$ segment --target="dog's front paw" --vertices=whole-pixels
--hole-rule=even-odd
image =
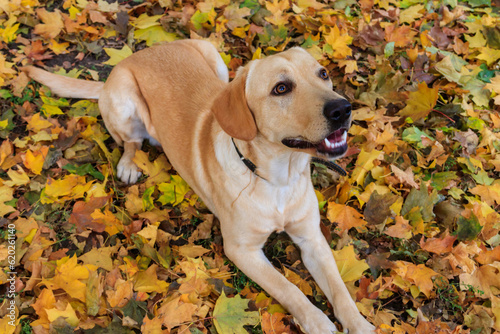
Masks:
[[[137,166],[132,160],[121,158],[117,166],[117,175],[119,179],[123,182],[128,184],[132,184],[136,183],[139,178],[142,174],[139,170]]]
[[[371,334],[375,333],[376,327],[369,323],[365,318],[361,317],[360,318],[353,322],[349,325],[344,326],[345,330],[343,331],[349,334]]]
[[[332,334],[339,333],[337,328],[330,320],[325,314],[318,310],[307,314],[304,319],[298,319],[301,327],[305,333],[310,334]]]

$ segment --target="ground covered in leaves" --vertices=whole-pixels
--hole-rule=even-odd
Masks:
[[[95,101],[59,99],[18,71],[21,66],[33,64],[64,75],[104,81],[113,65],[133,52],[157,43],[186,38],[210,40],[218,49],[232,72],[249,61],[298,45],[306,49],[327,68],[337,90],[349,98],[355,108],[348,155],[338,162],[348,171],[348,177],[339,177],[319,165],[311,166],[322,215],[322,226],[346,283],[361,312],[384,333],[500,333],[500,70],[499,0],[435,1],[411,0],[341,0],[337,1],[293,0],[198,1],[0,0],[0,138],[0,233],[1,333],[302,333],[288,313],[225,258],[218,223],[185,182],[169,166],[166,156],[149,144],[135,158],[145,175],[137,185],[127,186],[116,180],[115,167],[121,152],[104,128]],[[334,320],[330,306],[302,264],[298,250],[285,235],[273,235],[264,249],[274,265]]]

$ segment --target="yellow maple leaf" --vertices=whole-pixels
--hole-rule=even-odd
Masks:
[[[40,8],[36,10],[38,16],[42,21],[42,23],[35,25],[34,33],[40,35],[45,38],[52,39],[59,35],[59,34],[64,27],[64,24],[60,12],[57,10],[53,12],[49,12],[44,8]]]
[[[289,6],[289,2],[286,0],[273,0],[273,2],[267,1],[265,3],[268,10],[272,13],[272,17],[265,17],[265,20],[273,24],[278,26],[282,26],[288,23],[288,16],[285,12]]]
[[[165,42],[171,42],[178,39],[177,34],[168,32],[160,25],[155,25],[157,26],[152,26],[145,29],[136,29],[134,32],[134,39],[146,41],[146,45],[149,46],[160,43]]]
[[[77,316],[75,311],[69,302],[68,302],[65,309],[61,310],[57,308],[47,309],[46,311],[49,322],[53,322],[60,317],[62,317],[63,318],[65,322],[74,327],[75,327],[79,324],[79,320]]]
[[[4,184],[11,187],[16,186],[24,185],[29,183],[30,182],[30,178],[29,177],[23,169],[19,166],[18,165],[17,170],[15,170],[9,169],[7,173],[11,180],[9,181],[3,181]]]
[[[284,272],[285,276],[288,280],[299,288],[304,294],[308,296],[312,296],[313,294],[312,288],[309,282],[308,282],[299,275],[296,273],[284,267]]]
[[[105,64],[113,66],[118,64],[121,61],[129,56],[133,53],[129,46],[128,45],[124,45],[124,46],[121,50],[110,48],[104,48],[104,50],[109,57],[110,55],[110,59],[103,63]]]
[[[40,198],[41,203],[44,204],[58,202],[64,202],[71,199],[75,199],[84,197],[84,195],[90,188],[92,186],[92,182],[86,183],[86,179],[85,176],[81,176],[70,174],[59,180],[56,180],[49,178],[48,179],[44,189],[42,191]]]
[[[9,62],[7,62],[5,56],[2,54],[0,54],[0,86],[4,85],[6,79],[11,79],[16,72],[16,71],[12,69],[13,63]]]
[[[49,48],[57,55],[68,53],[67,48],[71,45],[67,42],[58,43],[56,40],[52,39],[51,39],[49,44]]]
[[[42,280],[42,284],[53,290],[58,289],[62,289],[72,297],[78,299],[84,303],[86,299],[86,281],[89,276],[89,272],[97,270],[96,266],[90,264],[84,265],[78,265],[76,255],[71,258],[68,256],[56,261],[56,266],[54,278],[47,278]]]
[[[158,309],[158,313],[159,317],[162,321],[163,325],[170,329],[183,323],[191,321],[195,311],[199,308],[195,305],[190,303],[184,303],[180,301],[180,297],[175,297],[177,298],[170,299],[164,302],[162,306]]]
[[[149,292],[165,293],[167,290],[169,284],[162,280],[158,280],[157,271],[158,266],[155,264],[151,266],[145,271],[140,271],[134,275],[134,290],[140,292],[144,292],[151,293]]]
[[[3,186],[0,186],[0,216],[4,217],[3,216],[11,212],[15,211],[15,208],[9,205],[5,204],[5,202],[10,202],[13,198],[14,189],[11,188],[7,186]]]
[[[493,49],[488,47],[482,47],[479,49],[480,53],[476,58],[486,61],[487,65],[490,65],[500,59],[500,50]]]
[[[407,23],[411,24],[412,23],[417,19],[423,16],[424,14],[420,12],[426,9],[425,8],[424,5],[420,4],[416,4],[400,12],[399,19],[401,23]]]
[[[373,150],[367,153],[363,147],[357,158],[356,166],[351,176],[350,181],[351,184],[357,183],[358,184],[363,184],[366,174],[375,166],[373,162],[377,159],[379,160],[383,158],[383,152],[381,151]]]
[[[15,40],[17,36],[17,31],[21,23],[17,23],[17,17],[13,14],[7,21],[3,22],[4,29],[0,28],[0,34],[2,38],[2,39],[5,43],[9,43]]]
[[[141,150],[137,150],[135,155],[133,161],[139,168],[143,170],[144,174],[149,176],[146,182],[146,187],[148,188],[154,185],[164,182],[170,181],[170,175],[168,171],[171,167],[167,160],[165,155],[159,156],[154,162],[150,162],[149,158],[147,153]]]
[[[26,167],[27,168],[31,170],[34,174],[40,175],[42,170],[45,159],[47,156],[49,148],[48,146],[43,146],[37,151],[33,152],[29,149],[27,150],[25,155],[23,158],[23,162]]]
[[[337,59],[343,59],[348,56],[352,55],[352,50],[348,45],[352,44],[353,37],[349,36],[346,30],[343,28],[341,32],[336,24],[330,31],[328,35],[324,36],[325,42],[324,51],[328,54]]]
[[[43,118],[42,118],[40,113],[35,113],[29,120],[27,125],[27,129],[36,133],[44,129],[54,126],[51,122]]]
[[[410,92],[408,102],[406,107],[399,111],[399,115],[406,117],[411,117],[413,121],[418,120],[427,116],[434,107],[436,103],[438,96],[439,90],[437,87],[433,88],[429,88],[425,82],[423,82],[418,85],[418,90],[415,92]]]
[[[344,231],[354,227],[358,229],[364,226],[368,223],[362,218],[363,216],[353,208],[345,205],[335,203],[331,201],[328,203],[327,218],[333,223],[338,223],[338,227],[334,230],[337,234],[341,235]]]
[[[369,267],[365,260],[358,260],[354,249],[353,244],[345,247],[338,251],[332,250],[333,255],[335,259],[337,266],[343,281],[348,282],[360,279],[363,276],[363,272],[369,268]]]

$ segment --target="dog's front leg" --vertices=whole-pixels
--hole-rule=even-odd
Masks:
[[[238,240],[224,237],[224,247],[226,255],[233,261],[236,266],[271,295],[297,319],[308,334],[328,334],[335,333],[337,330],[334,324],[329,320],[327,316],[312,304],[308,299],[295,285],[291,283],[280,273],[276,270],[265,256],[262,250],[262,247],[267,236],[264,237],[262,242],[258,244],[251,244],[242,239]],[[249,236],[244,231],[241,231],[241,235]]]
[[[320,221],[319,213],[316,212],[302,221],[296,221],[287,226],[286,231],[295,243],[300,247],[302,259],[306,267],[309,271],[332,305],[336,317],[348,331],[349,334],[363,334],[374,333],[375,327],[368,322],[359,312],[346,287],[342,280],[334,259],[332,252],[328,244],[321,231],[319,223]]]

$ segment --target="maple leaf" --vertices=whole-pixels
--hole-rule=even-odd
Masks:
[[[439,275],[439,274],[422,264],[417,265],[409,263],[402,261],[396,261],[396,266],[394,270],[404,279],[410,280],[418,289],[420,292],[424,293],[425,296],[429,297],[432,290],[433,290],[434,286],[432,278]]]
[[[171,183],[162,183],[158,185],[158,189],[164,194],[157,199],[164,205],[167,204],[171,204],[175,206],[182,202],[186,194],[190,189],[188,185],[180,176],[176,175],[171,175]]]
[[[352,42],[353,38],[349,36],[346,30],[340,31],[337,25],[336,25],[330,30],[329,34],[324,36],[325,42],[324,51],[328,54],[337,59],[343,59],[347,57],[352,55],[352,51],[349,46]]]
[[[265,334],[287,334],[292,332],[289,325],[285,325],[284,321],[286,321],[285,314],[281,313],[274,313],[272,314],[268,312],[262,312],[262,318],[261,325],[262,329]]]
[[[150,320],[148,316],[145,316],[142,323],[141,329],[141,333],[146,334],[169,334],[169,330],[162,330],[162,321],[159,317],[154,317]]]
[[[339,224],[335,231],[337,234],[341,235],[344,231],[354,227],[360,230],[360,228],[366,225],[367,223],[362,217],[364,216],[353,208],[345,205],[338,204],[333,202],[329,202],[328,205],[327,218],[333,223]]]
[[[432,253],[441,254],[447,253],[452,251],[453,245],[457,238],[453,236],[448,235],[442,238],[429,238],[425,242],[423,236],[420,241],[420,245],[422,249]]]
[[[120,308],[125,306],[133,296],[134,292],[133,291],[133,282],[129,281],[126,281],[122,279],[118,279],[116,282],[113,290],[106,290],[107,300],[111,307],[115,307]]]
[[[180,301],[181,297],[175,297],[168,300],[158,309],[159,316],[162,321],[163,325],[169,329],[169,330],[183,323],[191,321],[194,314],[197,308],[197,306],[193,304]]]
[[[343,281],[348,282],[360,279],[362,276],[365,270],[369,269],[369,267],[365,260],[358,260],[354,249],[353,244],[345,247],[338,251],[332,250],[337,266]]]
[[[425,82],[423,82],[418,85],[418,90],[415,92],[410,92],[408,102],[406,107],[399,111],[399,115],[406,117],[411,117],[413,121],[418,120],[427,116],[434,107],[436,103],[438,96],[439,88],[429,88]]]
[[[16,210],[15,209],[14,207],[5,203],[9,202],[13,200],[14,189],[13,189],[8,186],[6,186],[2,185],[1,187],[0,185],[0,216],[4,217],[3,216]]]
[[[103,63],[109,65],[113,66],[116,65],[121,61],[129,56],[133,53],[129,46],[125,44],[123,48],[119,50],[111,48],[104,48],[104,50],[109,57],[110,55],[110,59],[107,60],[107,61]]]
[[[467,289],[468,286],[471,286],[475,288],[474,291],[477,296],[482,296],[483,294],[487,297],[495,295],[495,291],[500,288],[500,262],[494,262],[496,263],[481,266],[475,270],[471,273],[464,273],[459,275],[462,289]]]
[[[312,288],[309,282],[308,282],[304,279],[298,274],[293,271],[286,268],[283,268],[285,277],[292,283],[298,287],[304,294],[308,296],[312,296],[313,294]]]
[[[405,183],[411,186],[412,187],[419,189],[419,185],[415,182],[414,178],[414,174],[411,168],[412,167],[409,167],[404,171],[393,165],[391,165],[391,169],[392,171],[401,183]]]
[[[91,197],[87,202],[83,201],[78,201],[74,204],[72,212],[69,218],[68,222],[75,225],[78,233],[85,231],[89,228],[97,231],[98,232],[103,232],[104,228],[99,224],[95,224],[94,219],[90,216],[95,210],[100,209],[109,201],[109,197]]]
[[[255,311],[245,312],[248,307],[249,300],[242,299],[241,296],[237,295],[232,298],[227,298],[223,290],[217,301],[213,313],[215,327],[220,334],[224,333],[240,334],[247,334],[246,329],[242,326],[249,325],[257,325],[259,322],[259,313]]]
[[[47,309],[46,310],[47,315],[48,319],[50,322],[54,322],[57,318],[61,317],[63,318],[65,322],[74,327],[78,325],[80,321],[77,316],[75,311],[69,302],[68,304],[67,302],[65,310],[62,310],[57,308]]]
[[[407,220],[400,216],[396,216],[396,224],[391,226],[384,231],[384,233],[390,236],[397,238],[406,239],[410,239],[412,236],[412,228],[409,224]]]
[[[168,286],[168,283],[162,280],[158,280],[157,271],[158,265],[152,265],[145,270],[147,271],[141,271],[134,275],[134,290],[141,292],[156,292],[161,293],[165,292]]]
[[[133,159],[134,163],[141,169],[142,169],[145,174],[149,176],[146,182],[146,188],[165,182],[171,179],[168,171],[171,167],[167,160],[165,155],[159,156],[154,162],[150,162],[147,153],[141,150],[137,150],[135,155]]]
[[[489,185],[478,185],[470,190],[470,192],[481,197],[481,199],[489,205],[493,207],[494,203],[500,204],[500,183],[494,183],[494,184],[487,186]]]
[[[38,34],[47,39],[52,39],[59,35],[59,34],[64,27],[64,24],[60,12],[57,10],[53,12],[49,12],[44,8],[37,8],[36,12],[39,18],[42,20],[43,24],[39,24],[35,25],[34,33]]]
[[[56,266],[54,278],[43,279],[41,283],[54,290],[59,288],[64,290],[72,297],[85,302],[86,284],[81,281],[86,281],[89,276],[89,272],[97,270],[97,267],[90,265],[78,265],[76,256],[69,257],[67,256],[60,260],[56,261]]]

